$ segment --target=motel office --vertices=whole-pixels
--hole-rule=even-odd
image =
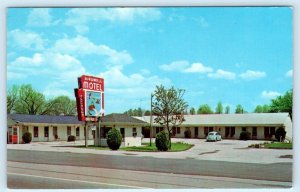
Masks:
[[[247,114],[220,114],[198,115],[184,115],[185,120],[180,126],[172,128],[172,137],[179,138],[184,138],[184,133],[188,128],[191,132],[191,137],[203,139],[206,138],[208,132],[212,131],[216,131],[220,133],[223,139],[239,139],[239,136],[242,131],[248,131],[251,135],[251,139],[268,140],[274,139],[275,130],[282,126],[287,131],[286,138],[292,142],[292,124],[291,119],[288,113],[249,113]],[[45,141],[66,141],[69,135],[73,135],[76,136],[76,140],[85,140],[85,134],[83,122],[78,121],[76,116],[63,116],[35,115],[9,114],[7,119],[11,122],[9,126],[9,130],[12,130],[13,126],[19,133],[19,143],[22,143],[22,136],[24,132],[28,132],[32,133],[32,142]],[[106,146],[106,135],[111,128],[113,127],[119,130],[122,136],[122,146],[140,146],[143,135],[148,138],[149,134],[145,134],[145,130],[149,130],[150,124],[150,116],[136,117],[131,117],[125,114],[112,114],[104,116],[102,119],[100,135],[101,133],[101,145]],[[91,124],[87,126],[88,134],[88,139],[94,139],[96,135],[95,128],[96,124]],[[165,128],[160,125],[153,122],[152,127],[154,137],[159,132]]]

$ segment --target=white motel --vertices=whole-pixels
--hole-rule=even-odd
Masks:
[[[292,132],[292,122],[288,113],[248,113],[244,114],[218,114],[196,115],[184,115],[185,120],[180,126],[172,128],[172,137],[180,138],[184,138],[184,132],[189,129],[191,132],[191,138],[205,139],[209,131],[216,131],[220,133],[223,139],[239,139],[241,131],[248,131],[251,135],[251,139],[256,140],[269,140],[274,139],[275,130],[282,126],[286,132],[286,139],[292,141],[293,137]],[[22,143],[22,134],[28,131],[32,134],[32,142],[63,141],[67,141],[69,135],[74,135],[77,140],[85,140],[84,122],[79,122],[77,116],[65,116],[35,115],[13,114],[8,114],[8,143],[11,143],[9,135],[18,135],[18,143]],[[87,130],[87,139],[95,139],[95,142],[100,142],[102,146],[106,146],[106,135],[110,129],[114,127],[120,131],[122,136],[122,142],[121,146],[140,146],[142,142],[142,137],[149,137],[150,120],[150,116],[136,117],[132,117],[125,114],[110,114],[103,117],[100,124],[101,128],[100,133],[96,131],[97,123],[88,125]],[[152,132],[154,137],[159,132],[165,128],[156,123],[152,123]],[[99,141],[94,138],[101,138]]]

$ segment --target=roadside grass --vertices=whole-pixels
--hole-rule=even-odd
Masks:
[[[293,148],[293,144],[291,143],[275,142],[270,142],[272,143],[266,142],[265,143],[257,144],[253,144],[247,147],[254,148],[260,148],[275,149],[291,149]]]
[[[293,147],[292,143],[285,143],[279,142],[276,142],[272,143],[264,144],[265,149],[266,148],[275,149],[292,149]]]
[[[122,147],[118,150],[123,151],[129,151],[146,152],[158,152],[157,147],[156,149],[155,143],[152,143],[152,146],[150,146],[150,143],[142,143],[142,146],[136,147]],[[184,151],[189,149],[195,145],[179,142],[175,142],[177,143],[172,143],[171,150],[167,151],[170,152],[175,152]],[[88,148],[88,149],[105,150],[111,150],[107,147],[98,147],[93,145],[89,145]],[[85,148],[85,146],[83,145],[79,146],[77,146],[75,147],[81,148]]]
[[[150,146],[150,143],[143,143],[142,146],[138,147],[124,147],[119,150],[131,151],[148,152],[158,152],[157,147],[156,149],[155,143],[152,143],[152,146]],[[172,143],[171,148],[172,149],[167,151],[169,152],[175,152],[184,151],[189,149],[195,145],[179,142],[175,142],[177,143]]]

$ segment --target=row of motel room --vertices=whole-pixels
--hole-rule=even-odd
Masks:
[[[185,115],[185,120],[180,126],[172,128],[172,137],[179,138],[184,138],[184,133],[188,128],[191,132],[191,138],[196,138],[205,139],[209,131],[216,131],[220,133],[223,139],[239,139],[241,131],[247,131],[251,133],[251,139],[256,140],[269,140],[274,139],[274,135],[277,128],[282,127],[286,130],[286,139],[292,141],[292,122],[288,113],[249,113],[245,114],[218,114],[196,115]],[[12,143],[11,135],[18,135],[18,143],[22,143],[22,134],[28,131],[32,134],[32,142],[63,141],[67,141],[68,136],[72,135],[76,136],[76,140],[85,140],[85,135],[84,122],[78,121],[77,116],[64,116],[36,115],[14,114],[8,114],[8,143]],[[150,116],[137,117],[124,114],[114,114],[105,115],[101,120],[100,127],[101,145],[106,147],[106,135],[113,126],[120,131],[123,139],[121,146],[140,146],[142,143],[142,137],[146,138],[150,136],[149,130],[150,126]],[[95,139],[96,129],[97,123],[87,125],[88,139]],[[160,124],[152,123],[153,137],[159,132],[165,129]]]

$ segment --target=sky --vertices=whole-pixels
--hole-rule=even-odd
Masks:
[[[287,7],[169,7],[167,8],[16,8],[8,8],[7,15],[7,90],[14,85],[30,84],[37,90],[43,93],[49,99],[59,95],[66,95],[75,100],[74,89],[78,87],[77,78],[83,74],[103,77],[105,82],[105,114],[123,112],[131,108],[137,108],[150,109],[150,96],[156,85],[163,85],[168,88],[172,86],[185,90],[184,98],[190,107],[198,108],[201,104],[209,104],[214,111],[218,102],[222,102],[224,106],[230,105],[230,112],[234,113],[236,105],[241,104],[247,112],[253,112],[257,105],[270,104],[272,99],[292,89],[292,26],[292,9]]]

